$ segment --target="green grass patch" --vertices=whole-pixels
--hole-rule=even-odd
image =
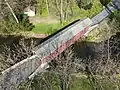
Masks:
[[[55,32],[60,29],[58,28],[61,28],[61,25],[59,23],[53,24],[41,23],[37,23],[39,24],[36,24],[34,29],[32,30],[34,33],[41,34],[50,34]]]
[[[62,26],[60,23],[49,23],[51,24],[45,23],[39,23],[35,25],[35,29],[34,27],[32,31],[33,32],[37,34],[49,34],[49,35],[57,31],[70,23],[71,22],[64,22]]]

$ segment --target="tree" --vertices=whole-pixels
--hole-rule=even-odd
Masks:
[[[11,11],[13,15],[15,18],[15,14],[17,17],[17,14],[22,13],[24,13],[24,9],[29,6],[34,6],[36,4],[36,0],[21,0],[23,1],[19,0],[15,1],[17,0],[12,0],[6,1],[8,0],[2,0],[0,3],[1,11],[2,13],[1,14],[4,19],[10,19],[11,17]]]
[[[111,0],[100,0],[100,3],[104,6],[106,7],[107,5]]]
[[[21,0],[23,1],[19,0],[15,1],[17,0],[11,0],[9,1],[5,0],[1,0],[0,3],[0,11],[1,9],[0,16],[1,21],[0,19],[0,21],[1,31],[0,31],[3,35],[3,33],[8,34],[6,33],[12,34],[16,32],[18,32],[16,33],[23,31],[21,32],[25,31],[29,31],[33,29],[34,28],[34,24],[33,26],[32,23],[29,22],[29,20],[28,16],[24,15],[24,10],[27,6],[31,5],[35,5],[35,0]]]
[[[58,78],[58,79],[60,82],[60,86],[61,90],[70,90],[71,82],[72,78],[71,80],[71,74],[75,72],[75,66],[74,61],[75,61],[73,57],[72,47],[71,47],[64,52],[58,57],[54,60],[56,61],[53,60],[52,64],[51,62],[51,66],[55,66],[54,65],[56,66],[52,68],[54,69],[51,69],[57,74]]]
[[[7,5],[11,12],[17,23],[19,23],[19,22],[14,12],[11,7],[7,1],[8,0],[5,0],[6,5]]]
[[[70,49],[68,49],[60,55],[54,59],[53,58],[52,62],[49,63],[50,67],[46,70],[35,76],[35,78],[33,78],[30,80],[24,83],[20,86],[18,87],[22,88],[21,87],[25,88],[23,90],[28,90],[32,89],[33,90],[33,89],[37,90],[41,89],[39,90],[70,90],[72,80],[71,77],[73,72],[75,72],[75,66],[77,66],[73,64],[75,64],[74,62],[72,49],[68,48]],[[27,86],[30,89],[26,89]],[[25,84],[25,87],[24,86]]]
[[[12,46],[12,47],[5,45],[3,45],[4,50],[0,55],[0,72],[8,68],[21,61],[24,59],[26,59],[28,57],[32,56],[32,50],[34,46],[33,40],[31,39],[30,38],[30,42],[26,43],[26,40],[25,39],[21,37],[20,40],[17,41],[15,45],[15,42]]]
[[[67,21],[69,16],[70,16],[71,12],[73,15],[73,7],[75,4],[74,0],[51,0],[53,1],[49,2],[50,6],[49,4],[50,11],[51,13],[55,13],[53,14],[58,17],[60,21],[60,22],[63,26],[63,23]]]
[[[92,8],[92,4],[93,0],[76,0],[76,2],[79,8],[81,8],[86,9],[84,10],[91,9]]]

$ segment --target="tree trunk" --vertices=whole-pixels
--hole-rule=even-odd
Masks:
[[[7,1],[8,0],[5,0],[6,3],[11,12],[17,23],[19,23],[19,22],[14,12],[11,7]]]
[[[63,18],[64,20],[63,11],[63,0],[61,0],[60,3],[61,3],[60,6],[60,22],[62,26],[63,24],[63,20],[64,22]]]
[[[49,7],[48,0],[46,0],[46,5],[48,16],[50,12],[49,11]]]

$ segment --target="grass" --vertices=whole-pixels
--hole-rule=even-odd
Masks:
[[[49,34],[53,33],[58,30],[61,26],[59,23],[50,24],[44,23],[40,23],[36,24],[34,29],[32,31],[37,34]]]
[[[73,83],[71,89],[72,90],[93,90],[88,79],[83,78],[71,77],[73,78],[73,82],[71,83]]]
[[[94,87],[97,87],[95,88],[97,89],[93,88],[93,86],[87,78],[71,77],[73,78],[72,84],[73,82],[71,89],[72,90],[118,90],[119,87],[120,89],[120,87],[116,85],[119,85],[115,82],[106,78],[107,79],[103,79],[96,81],[99,83],[97,84],[96,82],[96,86],[94,83]]]

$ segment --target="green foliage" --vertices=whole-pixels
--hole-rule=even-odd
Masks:
[[[102,6],[100,2],[97,0],[93,0],[91,1],[91,0],[87,2],[92,2],[92,6],[91,9],[87,10],[81,8],[81,9],[75,4],[77,3],[71,3],[70,6],[71,10],[68,9],[67,14],[68,12],[67,17],[67,19],[64,23],[63,21],[63,26],[62,26],[59,24],[53,23],[49,24],[48,25],[49,21],[45,23],[40,23],[35,25],[35,27],[32,31],[36,33],[44,33],[48,34],[49,32],[49,34],[54,32],[57,31],[57,30],[65,25],[70,23],[75,20],[79,18],[85,18],[90,17],[90,18],[94,16],[102,10]],[[51,11],[51,8],[50,11],[51,12],[50,15],[54,16],[57,20],[57,17],[55,17],[55,10]],[[41,13],[41,17],[43,14],[46,15],[48,14],[45,14],[44,11],[42,15]],[[45,3],[44,6],[42,7],[45,7]],[[52,21],[51,19],[50,23]]]
[[[22,33],[20,32],[25,32],[27,30],[23,25],[15,23],[15,22],[6,21],[2,20],[4,21],[0,21],[0,34],[4,34],[2,35],[7,34],[8,35],[9,34],[10,35],[14,35]]]
[[[10,6],[14,12],[15,13],[23,13],[25,8],[29,6],[35,6],[36,2],[36,0],[6,0]],[[5,1],[5,0],[1,0],[0,3],[0,11],[3,13],[0,13],[0,17],[1,16],[5,19],[10,19],[12,16],[10,8],[9,9]]]
[[[117,12],[114,12],[114,16],[113,19],[114,19],[118,22],[119,22],[120,25],[120,12],[119,11],[115,11]]]
[[[45,17],[48,16],[47,7],[46,9],[46,4],[45,0],[37,0],[36,10],[36,14],[37,16],[41,16]]]
[[[30,80],[29,80],[25,83],[24,83],[18,87],[19,89],[20,90],[60,90],[60,88],[59,84],[60,86],[58,76],[53,73],[55,72],[45,72],[43,73],[42,73],[35,77],[32,81]],[[26,88],[27,87],[29,88]]]
[[[12,18],[8,19],[2,20],[0,22],[0,33],[3,34],[13,34],[18,33],[16,34],[27,31],[31,31],[34,27],[34,26],[31,22],[30,24],[29,17],[27,15],[21,14],[17,14],[17,17],[19,21],[19,23],[15,23],[17,22],[13,19],[15,18],[11,16],[8,16]]]
[[[84,78],[80,78],[73,76],[72,79],[73,80],[71,90],[93,90],[88,79]]]
[[[82,8],[86,10],[93,8],[92,7],[93,2],[92,4],[93,0],[76,0],[77,2],[77,6],[78,4],[79,8]]]
[[[119,83],[119,79],[118,82],[115,82],[111,80],[108,78],[104,78],[102,79],[101,77],[101,79],[96,76],[95,78],[97,83],[96,84],[91,82],[95,82],[90,80],[92,80],[91,78],[81,77],[83,76],[78,74],[76,77],[76,75],[72,75],[71,79],[72,81],[71,85],[70,83],[70,88],[67,90],[120,90],[117,88],[120,88]],[[33,79],[32,81],[30,80],[29,80],[25,83],[21,84],[18,88],[20,89],[18,90],[61,90],[60,86],[60,82],[59,78],[55,72],[45,72],[41,74],[40,74]]]
[[[112,1],[113,0],[99,0],[100,2],[103,6],[107,6],[108,3]]]
[[[31,22],[30,24],[29,18],[28,16],[23,14],[24,10],[25,7],[29,5],[33,5],[35,4],[35,0],[30,1],[28,0],[24,0],[20,1],[22,0],[16,0],[18,1],[13,0],[7,1],[12,9],[14,14],[15,14],[19,22],[17,25],[16,21],[15,18],[14,18],[10,9],[10,7],[9,9],[5,1],[3,0],[4,1],[0,2],[0,9],[2,13],[2,16],[0,13],[0,17],[2,17],[1,21],[0,22],[0,33],[5,34],[14,34],[20,32],[18,33],[26,31],[31,31],[34,27],[34,26]]]
[[[31,31],[34,27],[34,26],[31,22],[30,24],[29,17],[27,15],[23,14],[17,14],[17,18],[18,18],[20,24],[23,25],[24,28],[26,28],[26,31]]]
[[[37,76],[33,81],[31,86],[33,86],[31,87],[36,89],[34,90],[51,90],[49,89],[56,90],[60,90],[59,83],[59,79],[58,78],[54,73],[50,72],[46,72],[44,73],[40,76]],[[40,86],[42,87],[39,87]]]
[[[91,18],[97,14],[102,10],[102,6],[100,2],[98,0],[94,0],[93,3],[92,8],[88,10],[81,9],[76,6],[74,8],[74,13],[73,17],[70,18],[70,20],[74,21],[75,19],[82,18],[87,18],[87,17]]]
[[[119,30],[120,28],[120,12],[118,11],[116,11],[109,16],[110,20],[110,22],[112,21],[116,22],[114,24]]]

